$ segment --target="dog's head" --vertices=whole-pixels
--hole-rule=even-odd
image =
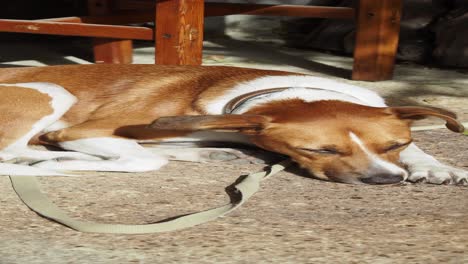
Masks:
[[[463,131],[463,126],[457,122],[453,113],[441,109],[422,107],[395,107],[377,108],[339,101],[321,101],[308,103],[300,100],[289,100],[276,102],[258,106],[241,115],[225,115],[166,117],[157,120],[151,125],[153,128],[191,131],[210,130],[239,132],[249,136],[251,142],[262,148],[275,152],[287,155],[318,178],[348,183],[390,184],[402,181],[407,177],[407,173],[401,166],[399,162],[399,155],[412,141],[410,127],[412,121],[429,116],[439,117],[445,120],[449,129],[458,132]]]

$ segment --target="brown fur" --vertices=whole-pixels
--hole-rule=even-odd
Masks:
[[[313,172],[318,177],[326,179],[332,177],[338,178],[342,181],[351,176],[357,178],[362,177],[363,169],[369,167],[369,157],[351,141],[348,133],[352,132],[365,142],[367,148],[384,160],[394,163],[398,163],[399,152],[404,148],[388,151],[384,150],[395,143],[405,143],[411,141],[411,136],[409,130],[409,122],[398,118],[394,115],[388,113],[385,108],[377,108],[336,101],[322,101],[310,103],[297,100],[287,102],[287,111],[281,111],[285,106],[286,102],[281,102],[276,106],[271,105],[258,107],[251,110],[248,114],[257,114],[269,117],[271,121],[258,135],[253,137],[252,141],[257,145],[269,150],[282,153],[291,157],[308,170]],[[303,149],[333,149],[339,152],[339,155],[314,153]]]
[[[20,88],[16,86],[4,86],[0,85],[1,92],[0,101],[0,150],[10,145],[29,132],[34,124],[43,117],[53,113],[53,109],[50,105],[51,98],[45,94],[29,88]]]
[[[181,117],[168,117],[154,121],[152,127],[158,130],[213,130],[234,129],[249,136],[252,143],[262,148],[289,156],[316,176],[323,179],[330,179],[343,182],[356,183],[366,175],[366,170],[372,165],[368,155],[352,141],[349,135],[351,131],[360,138],[368,150],[381,159],[390,163],[399,164],[399,153],[412,141],[409,127],[413,117],[409,111],[441,117],[441,113],[433,109],[427,109],[415,107],[406,109],[400,108],[377,108],[339,101],[320,101],[308,103],[298,99],[276,102],[272,102],[255,107],[240,116],[236,116],[234,121],[231,115],[209,116],[197,116],[180,122]],[[325,154],[307,150],[313,150],[328,149],[336,150],[339,154]],[[395,113],[407,110],[407,118],[403,118]],[[199,126],[206,121],[210,125]]]
[[[411,140],[409,125],[412,120],[425,116],[436,116],[446,120],[449,128],[461,132],[463,128],[450,112],[429,108],[414,107],[378,108],[337,101],[321,101],[307,103],[299,99],[267,103],[253,108],[242,115],[207,116],[202,107],[216,100],[239,83],[265,76],[293,75],[292,73],[225,67],[168,66],[148,65],[88,65],[9,69],[0,69],[0,81],[4,83],[33,82],[50,82],[62,86],[77,97],[78,101],[62,118],[70,127],[45,134],[40,138],[47,144],[90,137],[121,137],[145,140],[149,139],[156,140],[183,136],[193,131],[206,130],[234,131],[248,135],[252,143],[262,148],[287,155],[320,178],[337,180],[345,182],[355,182],[364,175],[371,161],[368,155],[350,139],[350,132],[359,137],[366,149],[383,160],[397,165],[399,154]],[[10,114],[0,116],[18,119],[19,125],[13,124],[17,131],[7,130],[5,126],[0,131],[22,135],[30,126],[32,121],[52,111],[44,106],[50,98],[37,92],[15,91],[14,96],[7,98],[11,90],[2,88],[3,96],[1,103],[2,111],[15,111]],[[42,109],[32,109],[27,100],[37,103]],[[12,139],[2,136],[2,145]],[[24,101],[17,105],[11,102],[19,98]],[[11,120],[0,120],[10,126]],[[146,126],[153,122],[152,129]]]
[[[33,82],[50,82],[60,85],[80,99],[65,115],[62,120],[69,123],[71,127],[46,135],[41,139],[51,142],[56,142],[87,137],[106,136],[129,136],[133,138],[154,139],[179,136],[180,132],[171,133],[167,131],[163,133],[148,129],[141,129],[143,125],[149,124],[158,117],[180,115],[197,115],[204,114],[201,107],[241,81],[246,81],[267,75],[285,75],[290,73],[227,67],[212,67],[206,68],[190,66],[127,65],[126,65],[88,65],[84,66],[61,66],[26,68],[0,69],[0,81],[4,83]]]

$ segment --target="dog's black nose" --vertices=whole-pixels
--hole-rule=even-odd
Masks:
[[[402,175],[398,174],[379,174],[364,178],[360,178],[360,179],[363,183],[370,184],[388,184],[397,183],[403,180],[404,179]]]

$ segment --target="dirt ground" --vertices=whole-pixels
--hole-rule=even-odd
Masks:
[[[0,203],[2,215],[0,219],[0,263],[249,263],[468,263],[468,186],[440,186],[424,184],[406,184],[387,186],[359,186],[328,182],[304,177],[295,169],[280,173],[264,182],[260,191],[246,204],[234,213],[209,223],[183,230],[169,233],[138,235],[120,235],[80,233],[39,217],[24,206],[13,191],[7,177],[0,177]],[[53,201],[74,216],[94,221],[117,223],[148,223],[169,217],[223,204],[228,201],[223,189],[240,175],[263,168],[262,164],[243,164],[239,161],[209,164],[173,162],[160,171],[140,174],[112,174],[104,173],[77,178],[42,178],[40,182]],[[468,169],[466,137],[442,130],[415,133],[416,142],[425,150],[447,163]]]

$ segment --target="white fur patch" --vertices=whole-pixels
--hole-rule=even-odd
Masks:
[[[165,165],[168,161],[164,156],[155,154],[139,145],[136,141],[127,139],[117,138],[109,138],[104,137],[100,138],[88,138],[62,142],[58,144],[65,149],[77,151],[104,158],[101,160],[65,160],[61,161],[51,160],[35,164],[35,167],[60,171],[105,171],[128,172],[140,172],[156,170]]]
[[[370,151],[364,144],[359,137],[352,132],[350,132],[349,135],[352,141],[356,143],[363,152],[370,158],[371,164],[368,169],[367,175],[386,174],[401,174],[406,180],[407,172],[398,166],[394,164],[381,159],[375,154]]]
[[[284,100],[293,99],[300,99],[306,102],[311,102],[325,100],[335,100],[349,102],[357,104],[365,105],[365,103],[361,101],[357,98],[346,94],[328,90],[322,90],[302,88],[293,87],[289,89],[279,92],[267,94],[255,97],[250,99],[234,109],[230,114],[241,114],[245,112],[255,106],[260,105],[267,102]]]
[[[311,87],[335,92],[333,97],[331,98],[328,94],[324,97],[328,99],[347,99],[354,98],[362,104],[375,107],[386,107],[384,100],[376,93],[367,89],[360,87],[339,82],[325,78],[310,76],[303,76],[292,75],[288,76],[268,76],[259,78],[239,84],[225,94],[221,98],[217,98],[212,102],[208,103],[205,110],[210,114],[222,114],[225,106],[229,101],[237,97],[250,92],[281,87],[304,88]],[[313,100],[314,91],[305,89],[297,95],[291,93],[287,94],[288,97],[299,98],[305,96],[309,98],[308,100]],[[304,95],[304,93],[311,94],[311,95]],[[338,94],[342,94],[341,98]]]
[[[46,94],[52,98],[50,104],[53,110],[52,114],[43,117],[33,125],[29,131],[12,144],[8,146],[0,151],[0,159],[7,160],[17,158],[22,162],[46,160],[56,158],[83,158],[90,159],[95,158],[88,155],[74,152],[56,151],[45,151],[29,149],[27,144],[31,138],[61,118],[76,101],[76,98],[62,87],[51,83],[18,83],[16,84],[0,84],[4,86],[16,87],[19,89],[33,89],[42,93]],[[67,176],[64,173],[56,171],[32,167],[20,164],[0,163],[0,175],[29,175],[52,176]]]
[[[27,176],[72,176],[72,175],[61,172],[45,169],[33,167],[25,165],[17,164],[4,163],[0,163],[0,175],[6,175]]]
[[[407,180],[414,182],[423,181],[435,184],[449,183],[456,184],[468,184],[468,171],[449,166],[441,163],[431,156],[425,153],[414,144],[410,144],[406,149],[401,152],[400,157],[400,161],[406,165],[410,174]]]

